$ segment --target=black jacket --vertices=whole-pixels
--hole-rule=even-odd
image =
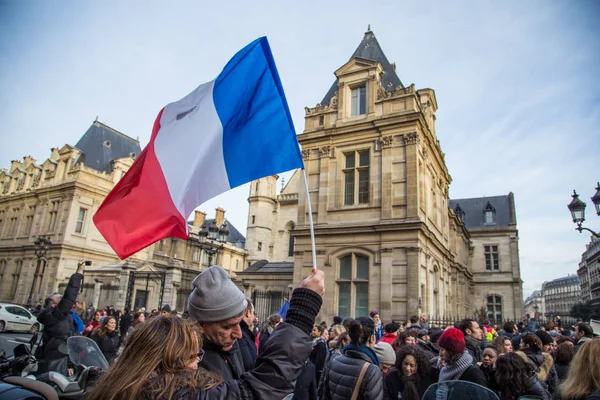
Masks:
[[[65,343],[69,337],[75,334],[75,328],[73,320],[69,312],[72,308],[77,298],[80,288],[83,275],[75,272],[70,278],[62,298],[56,306],[43,309],[37,318],[40,323],[44,325],[43,336],[43,343],[41,351],[43,359],[55,359],[64,357],[66,356],[58,351],[59,344]]]
[[[539,382],[552,394],[556,393],[559,382],[558,376],[552,357],[547,353],[536,351],[530,348],[526,348],[521,351],[525,353],[532,364],[537,375]]]
[[[318,383],[325,365],[325,361],[327,357],[327,345],[323,339],[319,339],[314,345],[311,353],[309,358],[310,362],[314,364],[315,368],[315,376]]]
[[[402,380],[402,373],[398,371],[395,367],[391,367],[388,371],[384,379],[384,400],[393,400],[400,399],[401,395],[404,390],[404,383]],[[428,387],[434,383],[433,379],[429,376],[425,376],[418,381],[417,388],[421,399]]]
[[[481,342],[476,340],[469,336],[465,336],[466,349],[470,354],[473,358],[473,364],[475,364],[482,361],[482,355],[483,351],[481,347]]]
[[[264,350],[266,346],[266,344],[272,333],[274,329],[268,325],[260,332],[259,341],[259,343],[258,354],[261,354]]]
[[[253,369],[257,358],[257,350],[255,342],[255,336],[253,331],[251,331],[245,321],[241,320],[240,326],[242,334],[242,338],[238,340],[239,346],[241,352],[243,363],[244,371],[249,371]]]
[[[116,357],[120,344],[120,336],[118,331],[114,331],[105,335],[100,335],[97,329],[91,334],[91,339],[95,341],[105,357],[109,363]]]
[[[254,369],[243,374],[240,380],[225,382],[217,387],[208,390],[192,393],[188,389],[183,388],[175,394],[174,399],[211,400],[240,400],[267,399],[280,400],[294,391],[293,382],[298,379],[312,349],[310,334],[316,317],[322,304],[322,298],[316,293],[308,289],[298,288],[293,292],[285,323],[281,323],[274,331],[262,354],[258,358]]]
[[[555,364],[555,368],[557,373],[557,377],[560,384],[561,383],[566,380],[570,366],[570,364]]]
[[[463,373],[457,380],[467,381],[481,385],[487,388],[487,381],[486,377],[477,364],[471,364]],[[432,374],[435,382],[438,382],[439,376],[440,371],[436,368],[432,370]]]
[[[220,376],[226,381],[239,380],[245,371],[239,343],[236,341],[230,351],[223,351],[221,346],[204,337],[203,340],[203,349],[205,352],[203,359],[198,365],[207,370],[215,373]]]
[[[420,339],[418,339],[417,343],[417,347],[425,354],[428,360],[430,360],[438,355],[439,355],[439,350],[436,354],[434,351],[434,348],[428,343]]]
[[[298,377],[293,394],[293,400],[318,400],[317,393],[317,383],[315,375],[315,366],[310,362],[308,362],[302,371],[301,375]]]
[[[119,330],[124,337],[126,335],[128,330],[132,323],[132,317],[129,311],[126,312],[126,313],[122,315],[120,321]]]
[[[369,363],[362,382],[359,389],[358,398],[366,400],[376,399],[381,400],[383,397],[383,376],[379,367],[372,363],[371,358],[364,353],[354,350],[346,350],[343,354],[331,360],[329,367],[325,372],[323,396],[323,400],[335,400],[350,399],[352,394],[361,370],[365,362]]]

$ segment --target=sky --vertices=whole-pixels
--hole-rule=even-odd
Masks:
[[[525,297],[549,280],[575,273],[590,235],[576,232],[566,206],[574,188],[588,205],[586,226],[600,231],[600,217],[595,215],[590,198],[600,177],[598,155],[600,148],[600,97],[598,71],[600,64],[600,2],[592,0],[566,1],[437,1],[425,3],[402,1],[359,2],[271,1],[186,2],[140,1],[121,2],[0,0],[0,167],[9,168],[10,161],[30,155],[42,163],[50,154],[50,148],[76,143],[95,119],[147,144],[157,112],[168,103],[180,99],[202,83],[213,80],[234,53],[259,36],[268,36],[298,134],[304,129],[304,107],[317,105],[335,79],[333,72],[348,60],[370,25],[390,62],[396,62],[398,75],[405,85],[435,89],[438,105],[436,129],[452,180],[450,198],[480,197],[514,193],[520,241],[520,262]],[[216,207],[224,207],[227,219],[242,232],[246,232],[248,185],[241,186],[198,207],[212,216]]]

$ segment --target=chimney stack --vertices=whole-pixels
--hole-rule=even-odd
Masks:
[[[216,208],[215,221],[215,225],[218,227],[220,227],[224,221],[224,218],[225,210],[219,207],[220,208]]]
[[[194,211],[194,217],[193,226],[196,227],[200,227],[204,221],[207,214],[201,211]]]

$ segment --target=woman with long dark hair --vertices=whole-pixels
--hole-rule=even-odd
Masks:
[[[343,348],[343,354],[331,360],[329,367],[324,373],[323,394],[323,399],[327,400],[331,399],[336,400],[351,399],[355,392],[360,400],[381,399],[383,392],[383,376],[379,366],[379,360],[373,350],[376,341],[375,334],[375,325],[372,319],[364,316],[353,321],[349,325],[348,333],[351,343]]]
[[[541,397],[543,399],[548,400],[551,398],[550,394],[539,382],[531,364],[517,353],[512,352],[501,355],[496,361],[496,366],[490,387],[497,391],[501,400],[516,400],[522,396],[528,395]]]
[[[407,345],[402,347],[397,354],[395,366],[389,370],[384,380],[384,397],[388,399],[417,400],[421,399],[426,390],[433,382],[428,358],[423,351],[414,345]]]
[[[557,346],[555,353],[555,366],[557,373],[560,384],[565,381],[567,377],[571,362],[574,356],[574,347],[566,343],[562,343]]]
[[[116,357],[119,350],[120,340],[120,336],[117,327],[116,317],[112,316],[105,317],[100,326],[93,331],[90,338],[95,341],[105,357],[110,362]]]
[[[392,345],[395,351],[399,351],[403,346],[408,345],[414,345],[417,343],[417,339],[416,334],[410,330],[406,330],[399,333],[394,341]]]

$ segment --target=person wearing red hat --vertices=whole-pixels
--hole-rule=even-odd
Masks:
[[[438,360],[439,382],[454,380],[459,380],[472,382],[487,387],[487,382],[485,376],[478,366],[473,364],[473,358],[467,350],[464,335],[461,330],[454,328],[449,328],[442,334],[437,343],[440,348],[440,359]],[[444,362],[446,366],[442,366]]]

